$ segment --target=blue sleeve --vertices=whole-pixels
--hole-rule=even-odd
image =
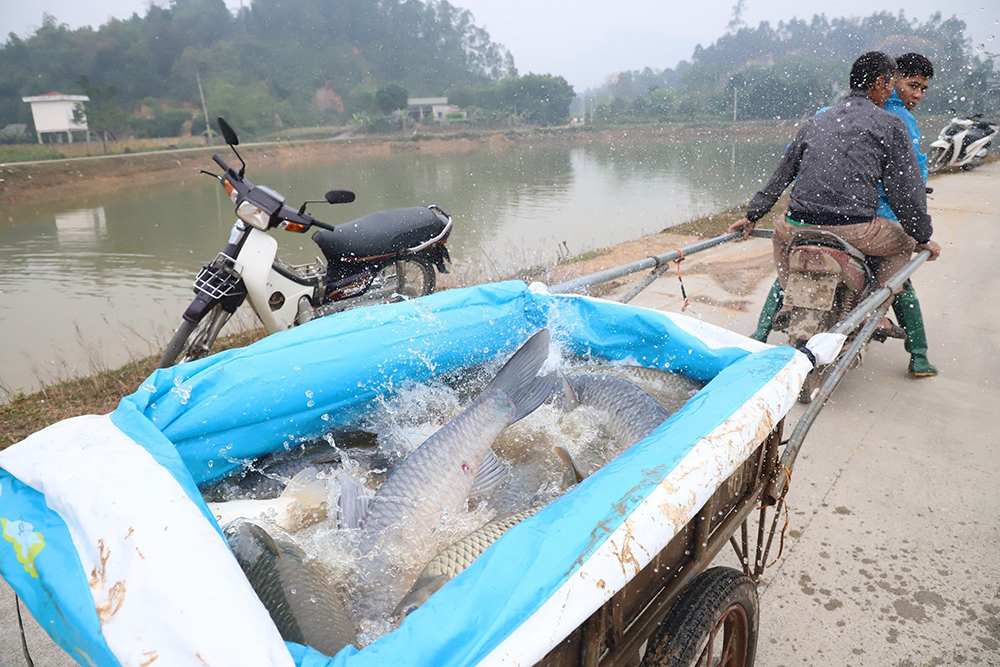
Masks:
[[[914,116],[901,104],[887,104],[884,108],[902,119],[905,125],[918,161],[924,183],[926,183],[928,175],[927,156],[919,151],[919,147],[921,139],[921,135]],[[876,216],[894,221],[898,221],[896,216],[886,201],[883,186],[879,184],[880,196]]]

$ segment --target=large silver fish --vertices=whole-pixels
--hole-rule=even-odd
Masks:
[[[626,380],[636,385],[651,395],[663,406],[672,412],[677,412],[696,393],[702,388],[703,384],[678,373],[654,368],[631,365],[596,365],[580,366],[566,370],[567,375],[586,374],[604,374]]]
[[[462,413],[436,432],[408,456],[379,489],[363,514],[364,537],[360,544],[361,553],[368,553],[378,546],[391,549],[403,540],[400,528],[405,525],[410,538],[428,533],[438,526],[444,511],[460,509],[473,492],[474,483],[485,461],[496,461],[491,451],[491,445],[503,429],[530,413],[551,395],[556,384],[556,377],[551,374],[538,378],[537,373],[548,356],[549,332],[543,329],[531,337],[507,362],[487,386]]]
[[[311,646],[328,656],[333,656],[347,645],[357,645],[357,633],[346,606],[332,582],[329,571],[314,559],[310,559],[301,548],[291,542],[274,538],[261,527],[251,522],[239,520],[227,525],[224,531],[230,547],[254,590],[266,608],[284,640]]]
[[[626,448],[644,438],[667,419],[671,413],[646,392],[631,382],[605,373],[581,373],[563,377],[564,401],[570,410],[580,405],[590,406],[607,414],[608,418],[607,427],[622,447]]]
[[[399,620],[411,613],[425,602],[446,583],[466,569],[501,536],[517,524],[535,514],[539,508],[534,508],[517,514],[493,521],[455,542],[438,553],[427,565],[410,590],[396,608],[393,616]]]

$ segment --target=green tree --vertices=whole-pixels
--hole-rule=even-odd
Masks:
[[[546,74],[530,74],[520,77],[508,77],[500,82],[501,91],[504,102],[526,121],[545,125],[564,123],[568,118],[570,105],[575,96],[573,89],[563,77]]]
[[[375,103],[378,110],[384,114],[389,115],[397,110],[404,109],[408,107],[409,94],[406,88],[397,83],[391,83],[378,89],[375,94]]]

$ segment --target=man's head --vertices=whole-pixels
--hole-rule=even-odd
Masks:
[[[929,83],[934,74],[934,69],[931,61],[922,55],[915,53],[906,53],[896,59],[897,67],[895,75],[895,89],[906,109],[912,111],[922,100]]]
[[[855,61],[852,67],[850,75],[850,86],[853,91],[865,92],[876,105],[883,106],[891,95],[893,88],[893,79],[896,68],[896,63],[893,58],[882,52],[874,51],[864,54]]]

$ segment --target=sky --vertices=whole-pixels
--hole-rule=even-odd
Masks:
[[[696,44],[708,45],[724,32],[736,0],[618,0],[614,3],[582,0],[450,0],[453,4],[471,10],[478,24],[488,30],[493,40],[505,45],[513,53],[519,72],[551,73],[565,76],[578,92],[601,84],[610,73],[631,69],[672,67],[690,56]],[[13,32],[25,37],[40,25],[44,11],[73,27],[102,24],[110,17],[124,18],[135,12],[144,14],[150,0],[0,0],[0,36]],[[826,13],[828,17],[867,14],[881,10],[896,12],[904,5],[884,0],[766,0],[745,0],[744,21],[753,26],[764,20],[774,23],[794,17],[809,18],[815,13]],[[939,9],[946,17],[954,14],[966,21],[974,44],[981,44],[989,52],[1000,53],[1000,0],[912,0],[905,4],[906,15],[923,21]],[[241,0],[225,0],[230,7],[238,7]],[[156,0],[165,5],[169,0]]]

